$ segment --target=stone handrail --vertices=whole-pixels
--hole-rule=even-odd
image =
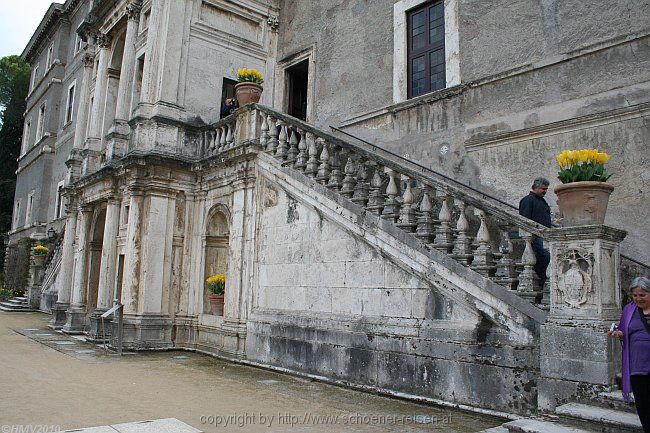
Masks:
[[[417,237],[426,246],[446,253],[464,265],[533,302],[540,302],[542,293],[537,276],[533,270],[536,260],[532,247],[533,235],[544,237],[549,229],[519,215],[517,211],[497,200],[433,171],[380,148],[358,140],[353,143],[336,137],[297,119],[258,104],[250,104],[204,130],[204,157],[214,156],[246,143],[258,143],[264,151],[272,155],[285,166],[289,166],[383,219],[391,221],[403,230]],[[524,242],[519,248],[515,248],[514,237]]]
[[[44,266],[45,270],[43,273],[43,278],[41,284],[42,289],[47,290],[53,281],[61,262],[62,253],[63,237],[63,232],[59,238],[51,253],[47,256],[44,262]]]

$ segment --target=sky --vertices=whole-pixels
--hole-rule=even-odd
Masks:
[[[52,2],[51,0],[0,0],[0,58],[12,54],[20,55]]]

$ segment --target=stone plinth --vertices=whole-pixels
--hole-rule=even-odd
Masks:
[[[581,226],[554,230],[547,238],[551,254],[550,314],[546,324],[542,325],[540,336],[540,358],[539,409],[552,410],[562,402],[588,400],[602,391],[610,389],[614,384],[619,358],[614,341],[607,337],[606,332],[610,324],[618,321],[620,315],[621,297],[619,274],[619,245],[627,233],[605,226]]]

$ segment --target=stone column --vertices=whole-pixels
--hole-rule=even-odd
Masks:
[[[137,310],[139,285],[141,244],[141,214],[143,207],[143,192],[138,188],[131,187],[129,190],[130,199],[129,200],[128,223],[125,250],[125,259],[122,296],[122,303],[124,306],[124,314],[135,314]]]
[[[108,80],[108,66],[110,54],[111,38],[106,35],[99,35],[95,37],[98,50],[99,61],[97,71],[91,115],[89,128],[83,152],[83,159],[82,172],[85,174],[94,171],[98,166],[100,160],[104,112]]]
[[[138,4],[130,4],[127,8],[128,19],[120,77],[116,107],[116,113],[115,117],[116,121],[120,120],[125,122],[130,119],[130,114],[129,109],[131,105],[130,100],[132,92],[135,68],[135,44],[137,36],[141,6]]]
[[[71,197],[70,202],[67,207],[67,216],[62,247],[62,254],[60,271],[57,277],[57,283],[59,288],[57,301],[52,310],[53,315],[49,327],[53,329],[60,329],[65,325],[66,319],[66,311],[69,307],[71,296],[74,267],[74,255],[75,257],[74,245],[77,222],[77,212]]]
[[[103,312],[111,307],[116,277],[117,243],[117,237],[119,233],[120,201],[115,199],[109,199],[107,204],[104,231],[98,289],[97,310]]]
[[[67,333],[82,333],[85,326],[86,307],[84,303],[85,288],[87,279],[87,257],[89,249],[88,238],[92,214],[92,207],[85,205],[80,205],[77,229],[77,246],[74,259],[74,270],[71,301],[63,331]]]
[[[92,75],[95,57],[94,54],[86,53],[83,58],[84,69],[78,99],[78,105],[76,118],[74,139],[72,148],[66,164],[68,168],[67,185],[71,184],[77,180],[81,173],[82,159],[81,155],[86,137],[88,115],[90,108],[90,83],[92,80]]]
[[[618,322],[621,310],[620,271],[619,245],[627,233],[605,226],[582,226],[553,229],[546,238],[551,255],[550,310],[547,322],[540,328],[540,374],[538,404],[541,411],[551,411],[561,402],[572,402],[589,401],[603,391],[609,391],[614,384],[619,362],[618,347],[614,340],[607,337],[606,332],[612,322]]]

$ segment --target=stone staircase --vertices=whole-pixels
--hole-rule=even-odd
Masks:
[[[478,433],[644,433],[642,428],[633,403],[628,403],[623,400],[620,390],[601,394],[592,404],[569,403],[556,407],[554,414],[546,414],[538,418],[524,418],[508,422],[500,426],[485,430]]]
[[[22,297],[14,297],[8,301],[0,302],[0,311],[11,312],[26,312],[37,311],[30,308],[26,297],[20,296]]]

